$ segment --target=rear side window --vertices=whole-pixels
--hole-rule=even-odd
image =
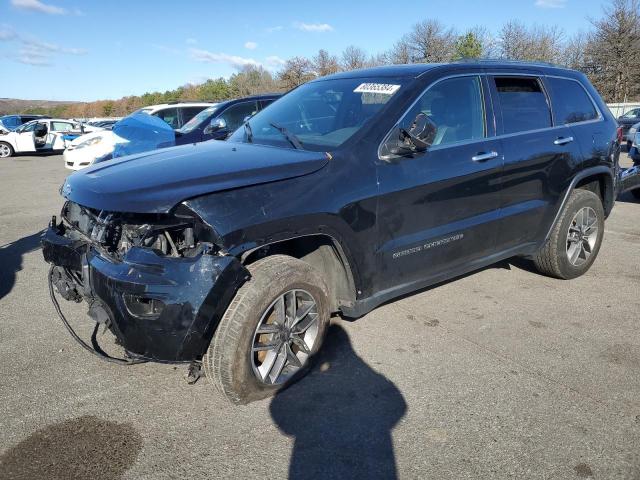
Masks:
[[[180,127],[177,108],[170,108],[166,109],[156,112],[154,115],[162,119],[174,129],[178,128]]]
[[[553,92],[554,102],[554,112],[557,124],[568,124],[591,120],[598,118],[598,113],[592,101],[582,86],[577,82],[572,80],[556,78],[547,78],[548,82]]]
[[[539,79],[531,77],[495,77],[494,79],[498,95],[498,99],[502,112],[504,134],[516,133],[552,127],[551,112]]]
[[[183,125],[189,121],[199,113],[207,108],[208,107],[202,106],[193,106],[189,107],[183,107],[182,110],[182,121]]]

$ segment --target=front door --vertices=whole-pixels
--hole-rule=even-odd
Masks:
[[[399,134],[399,127],[407,130],[418,114],[426,114],[437,127],[432,146],[426,152],[405,156],[384,155],[386,142],[382,146],[378,171],[380,195],[378,208],[379,242],[377,251],[379,267],[378,290],[427,283],[458,268],[471,265],[491,255],[495,248],[496,225],[499,218],[500,198],[500,176],[503,163],[501,142],[495,138],[493,116],[488,98],[486,79],[481,75],[472,74],[445,79],[432,84],[409,110],[387,138],[386,143]]]
[[[34,129],[38,123],[34,121],[26,124],[23,126],[18,128],[15,133],[16,139],[17,152],[31,152],[35,151],[34,134]]]

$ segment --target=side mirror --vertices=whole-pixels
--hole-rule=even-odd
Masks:
[[[423,113],[419,113],[415,118],[408,130],[404,128],[399,128],[399,136],[389,147],[389,152],[395,155],[407,155],[412,153],[423,152],[427,150],[434,142],[437,132],[437,126],[428,116]]]
[[[227,128],[227,124],[225,120],[222,118],[214,118],[216,119],[212,119],[210,124],[205,128],[203,133],[209,135],[210,135],[221,130],[223,130]]]

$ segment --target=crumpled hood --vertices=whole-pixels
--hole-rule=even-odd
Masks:
[[[70,175],[61,189],[61,193],[67,199],[87,207],[106,211],[140,213],[165,213],[183,200],[218,191],[302,176],[318,170],[329,162],[326,153],[240,143],[213,141],[157,150],[129,156],[97,164]]]

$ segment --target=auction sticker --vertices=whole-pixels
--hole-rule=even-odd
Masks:
[[[352,92],[357,93],[375,93],[389,95],[393,95],[400,87],[400,85],[389,84],[373,83],[362,83]]]

